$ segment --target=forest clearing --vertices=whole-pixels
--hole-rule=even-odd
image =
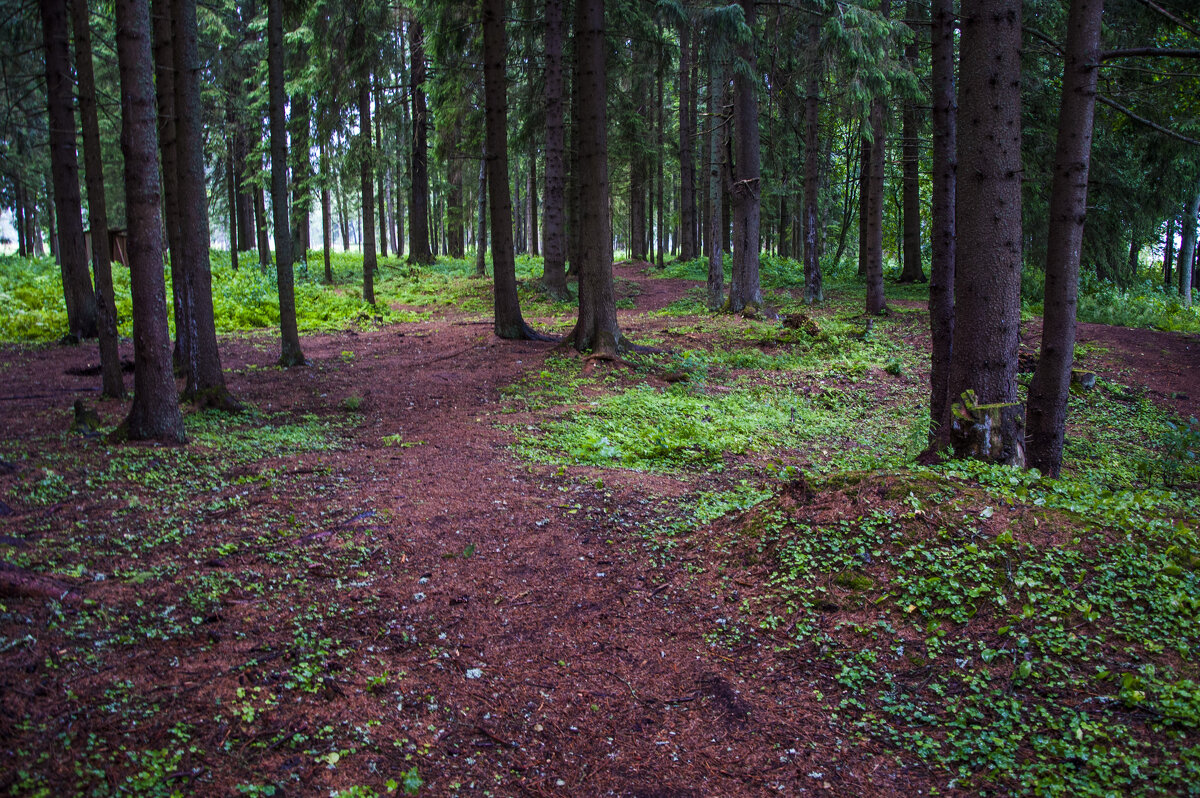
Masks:
[[[552,342],[505,342],[490,334],[489,283],[442,264],[438,274],[386,260],[376,283],[401,320],[304,335],[308,367],[275,367],[275,339],[264,331],[222,335],[228,383],[246,412],[188,411],[186,446],[111,444],[100,434],[119,424],[127,403],[97,398],[94,349],[4,345],[0,357],[2,602],[5,791],[12,794],[263,795],[791,795],[1189,793],[1198,781],[1197,569],[1195,440],[1171,450],[1167,422],[1197,414],[1200,336],[1081,324],[1079,362],[1099,376],[1095,390],[1073,397],[1063,480],[967,460],[921,467],[929,336],[921,301],[903,299],[864,336],[860,287],[832,285],[829,304],[814,310],[783,288],[767,293],[782,314],[808,313],[807,326],[706,314],[703,284],[630,262],[616,265],[620,323],[634,341],[664,350],[615,363],[585,360]],[[561,333],[573,324],[573,307],[548,301],[527,278],[521,296],[536,329]],[[98,415],[98,429],[72,428],[77,397]]]

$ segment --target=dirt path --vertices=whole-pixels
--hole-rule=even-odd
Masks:
[[[417,765],[428,795],[728,796],[916,794],[925,776],[917,766],[899,764],[875,745],[845,739],[825,716],[813,692],[835,676],[817,652],[776,653],[768,642],[712,645],[709,636],[737,614],[738,590],[696,559],[677,558],[658,568],[640,531],[655,518],[659,500],[685,495],[681,481],[624,471],[606,473],[529,464],[514,458],[508,424],[526,421],[505,411],[499,391],[540,367],[554,344],[498,342],[488,328],[449,318],[360,334],[307,336],[303,347],[313,366],[284,373],[269,367],[276,345],[270,336],[229,339],[222,350],[234,394],[265,410],[329,415],[352,397],[360,406],[346,448],[290,461],[288,467],[313,469],[314,494],[263,495],[263,501],[284,505],[262,523],[287,528],[286,517],[323,520],[353,534],[353,544],[330,535],[298,536],[308,559],[299,602],[336,602],[353,608],[338,624],[323,620],[313,634],[335,636],[349,647],[354,676],[327,675],[323,715],[353,724],[378,719],[368,751],[335,768],[279,747],[243,747],[241,772],[201,775],[215,794],[226,794],[249,774],[296,777],[299,794],[316,795],[357,783],[375,784]],[[257,682],[229,667],[282,650],[293,632],[264,596],[234,595],[204,625],[208,638],[144,645],[123,669],[138,683],[158,685],[178,716],[198,725],[205,750],[217,750],[230,738],[231,726],[211,723],[213,697],[272,683],[278,659]],[[20,443],[65,428],[69,404],[96,380],[63,373],[87,365],[91,351],[59,347],[37,352],[9,348],[0,351],[6,396],[0,407],[6,439]],[[36,648],[2,653],[6,712],[53,725],[64,692],[89,688],[39,664],[47,653]],[[1149,368],[1145,380],[1197,398],[1196,371],[1177,358],[1195,352],[1195,341],[1145,334],[1148,363],[1130,357],[1130,369]],[[641,286],[636,312],[664,307],[694,284],[650,279],[626,264],[616,274]],[[86,529],[114,508],[100,500],[63,502],[53,524]],[[307,708],[273,707],[272,726],[310,736],[321,723]],[[239,555],[195,568],[251,567],[274,574],[269,555]],[[139,596],[113,580],[87,594],[116,607]],[[0,517],[0,534],[20,539],[32,516]],[[357,545],[363,550],[353,570],[337,574],[328,569]],[[0,734],[4,748],[31,741],[12,732]],[[1112,350],[1120,353],[1141,335],[1120,334]],[[46,620],[34,602],[20,601],[21,612]],[[183,674],[164,668],[171,655],[188,664]],[[1087,340],[1107,341],[1105,330],[1087,326]],[[107,421],[116,421],[122,406],[101,407]],[[176,602],[168,584],[153,600]],[[389,445],[385,439],[398,435],[410,446]]]

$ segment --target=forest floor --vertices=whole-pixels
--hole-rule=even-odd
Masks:
[[[1154,586],[1153,600],[1185,602],[1133,617],[1118,595],[1139,596],[1129,573],[1099,574],[1133,524],[1173,535],[1196,521],[1194,481],[1114,509],[1026,478],[915,468],[929,335],[922,303],[899,301],[868,335],[847,296],[813,312],[810,331],[767,322],[669,313],[697,284],[653,277],[638,264],[618,265],[622,328],[633,340],[669,351],[620,364],[586,361],[546,343],[498,341],[484,316],[439,309],[426,320],[303,338],[308,367],[280,371],[268,332],[222,338],[229,389],[252,410],[238,416],[188,412],[188,446],[113,445],[97,434],[70,432],[73,401],[83,397],[108,430],[121,420],[128,403],[97,400],[93,348],[0,346],[0,793],[19,795],[547,795],[688,796],[973,794],[1033,790],[1079,795],[1079,783],[1125,792],[1182,793],[1198,789],[1196,575],[1194,536],[1138,553],[1148,568],[1180,560],[1178,583]],[[1101,375],[1100,407],[1135,412],[1107,432],[1140,434],[1142,421],[1200,414],[1200,337],[1081,324],[1082,365]],[[1076,553],[1034,574],[1020,566],[1022,552],[1056,547]],[[1086,582],[1112,601],[1110,626],[1092,633],[1105,604],[1054,589]],[[1121,439],[1081,430],[1082,451],[1102,463]],[[571,318],[533,316],[533,326],[563,333]],[[1043,610],[1055,622],[1041,639],[1033,631]],[[928,560],[945,570],[911,581]]]

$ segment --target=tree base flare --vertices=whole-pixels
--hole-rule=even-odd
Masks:
[[[952,404],[950,416],[949,440],[956,457],[977,459],[982,461],[1023,467],[1025,463],[1024,438],[1024,419],[1021,403],[978,404],[974,391],[969,389],[962,394],[961,400]]]

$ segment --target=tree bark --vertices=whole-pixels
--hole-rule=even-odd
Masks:
[[[375,305],[374,284],[374,274],[377,267],[376,240],[374,213],[374,155],[371,142],[371,95],[369,74],[360,75],[358,92],[360,177],[362,215],[363,285],[363,301]]]
[[[887,111],[887,98],[881,94],[873,100],[870,110],[869,123],[871,131],[870,158],[870,173],[866,198],[867,211],[866,228],[866,312],[870,317],[886,312],[883,277],[883,214],[884,192],[885,140],[885,122]],[[886,19],[890,14],[891,0],[881,0],[880,14]]]
[[[282,14],[282,0],[268,0],[268,62],[272,201],[276,252],[276,267],[280,314],[281,354],[278,363],[285,368],[305,364],[298,334],[294,290],[293,261],[287,195],[287,135],[285,117],[284,48]]]
[[[231,270],[236,272],[239,266],[238,259],[238,241],[239,229],[237,209],[237,183],[235,171],[235,164],[232,135],[227,139],[226,166],[227,200],[229,208],[228,228]]]
[[[545,0],[545,106],[546,110],[545,179],[543,241],[543,284],[548,294],[558,300],[567,297],[565,223],[566,181],[563,54],[564,25],[563,14],[563,0]]]
[[[459,154],[461,136],[457,122],[452,132],[452,153],[448,166],[447,221],[447,254],[454,258],[463,258],[465,254],[464,233],[464,221],[465,217],[463,197],[463,161]]]
[[[972,256],[957,266],[955,283],[956,337],[950,372],[951,440],[956,455],[1016,465],[1024,464],[1023,410],[1017,402],[1017,356],[1019,340],[1020,284],[1022,246],[1021,189],[1021,105],[1020,90],[1021,0],[964,0],[962,7],[959,116],[963,124],[958,136],[958,160],[966,181],[957,192],[956,226],[962,250]]]
[[[167,320],[161,232],[160,195],[157,154],[157,125],[148,0],[115,0],[116,39],[121,89],[122,121],[121,139],[124,162],[129,265],[131,278],[135,363],[133,398],[130,411],[122,427],[130,439],[153,439],[177,444],[186,440],[183,423],[176,397]]]
[[[1175,229],[1174,225],[1176,217],[1172,216],[1167,219],[1166,235],[1164,243],[1164,247],[1163,266],[1162,265],[1164,286],[1170,287],[1173,270],[1174,244]]]
[[[922,264],[921,231],[921,207],[919,175],[920,141],[920,126],[919,111],[915,100],[910,97],[904,100],[902,112],[902,151],[903,168],[902,191],[903,213],[903,267],[898,281],[902,283],[925,282],[926,278]],[[923,27],[917,24],[922,13],[920,4],[915,0],[908,0],[905,14],[912,29],[913,37],[906,46],[904,56],[911,69],[916,70],[919,52],[919,34]]]
[[[377,188],[376,197],[378,216],[378,233],[377,248],[379,257],[386,257],[388,252],[388,226],[386,208],[386,186],[385,182],[386,172],[382,162],[384,153],[382,137],[381,91],[377,85],[374,93],[375,103],[374,127],[375,131],[375,158],[380,162],[375,165]],[[453,182],[453,173],[450,178]]]
[[[177,322],[185,317],[183,293],[186,283],[183,268],[183,258],[178,255],[183,249],[178,190],[178,146],[173,33],[170,0],[151,0],[151,4],[156,80],[163,203],[163,217],[170,268],[173,316],[176,321],[173,361],[177,373],[183,374],[190,359],[189,325]]]
[[[730,312],[740,312],[748,308],[757,309],[763,306],[759,275],[760,219],[761,212],[760,153],[757,96],[757,81],[746,74],[757,75],[755,44],[752,40],[739,48],[741,58],[745,61],[746,69],[735,71],[734,83],[735,175],[732,191],[734,236],[732,277],[727,305]],[[744,12],[745,22],[753,32],[755,25],[755,0],[739,0]]]
[[[486,259],[488,232],[487,217],[487,168],[486,145],[485,143],[480,161],[477,198],[477,225],[475,263],[475,274],[479,277],[486,277]]]
[[[96,283],[97,317],[101,368],[102,396],[122,399],[125,393],[119,355],[114,292],[112,280],[107,211],[91,43],[89,13],[87,0],[71,0],[71,11],[75,42],[76,68],[79,85],[79,101],[91,235],[93,268]]]
[[[578,177],[579,197],[578,237],[580,258],[579,273],[579,316],[570,338],[575,349],[606,357],[615,357],[623,341],[617,320],[612,270],[612,241],[609,211],[609,188],[607,138],[607,96],[605,15],[604,0],[576,0],[574,21],[576,50],[574,105],[577,120],[576,159],[573,171]]]
[[[859,163],[859,212],[858,265],[857,276],[866,278],[868,271],[868,263],[870,258],[868,241],[869,197],[871,192],[872,146],[870,140],[864,136],[861,141]]]
[[[950,363],[952,358],[955,318],[954,295],[956,247],[955,213],[957,157],[955,69],[955,21],[952,0],[932,0],[931,57],[933,152],[932,192],[931,211],[932,219],[929,310],[932,342],[931,364],[930,443],[934,443],[942,432],[948,431],[947,407]]]
[[[271,258],[270,241],[268,235],[268,221],[266,217],[265,190],[260,182],[253,187],[253,196],[257,243],[257,249],[260,269],[266,273],[271,264]]]
[[[819,261],[817,211],[819,192],[819,85],[820,74],[818,68],[819,29],[816,22],[811,22],[808,29],[808,38],[810,58],[805,107],[805,151],[803,224],[805,287],[805,303],[824,302],[822,274]]]
[[[537,337],[522,318],[516,286],[511,197],[509,193],[508,169],[506,43],[504,13],[506,0],[483,0],[483,36],[487,179],[489,188],[492,235],[492,251],[494,294],[494,332],[498,337],[506,339],[525,339]]]
[[[1181,240],[1177,270],[1179,289],[1180,294],[1186,306],[1190,306],[1193,280],[1194,256],[1197,250],[1197,216],[1200,211],[1200,185],[1197,185],[1193,198],[1185,210],[1181,228]]]
[[[430,247],[429,234],[430,225],[427,144],[428,126],[425,89],[426,71],[423,26],[418,22],[413,22],[410,27],[412,119],[412,177],[409,226],[409,249],[408,260],[413,263],[426,265],[434,262],[434,256]]]
[[[708,260],[707,293],[709,310],[716,311],[724,305],[724,257],[722,225],[723,215],[723,154],[722,137],[718,128],[725,102],[727,80],[724,67],[710,48],[709,61],[709,82],[708,113],[710,129],[709,135],[708,190]]]
[[[696,204],[695,191],[695,164],[694,147],[695,129],[693,116],[694,108],[694,94],[691,81],[693,54],[692,39],[692,24],[689,18],[680,25],[679,36],[680,43],[679,84],[679,116],[680,202],[680,260],[687,261],[696,258],[695,223]]]
[[[1068,16],[1062,96],[1059,116],[1058,137],[1050,199],[1043,328],[1039,360],[1029,390],[1027,409],[1027,452],[1029,465],[1052,477],[1060,475],[1064,432],[1075,340],[1078,274],[1087,203],[1087,191],[1100,53],[1103,0],[1071,0]]]
[[[58,227],[58,250],[68,322],[68,334],[77,340],[98,336],[97,305],[86,258],[73,109],[74,93],[71,65],[67,0],[42,0],[39,4],[43,24],[51,170]]]
[[[332,212],[329,185],[331,176],[327,152],[327,145],[322,138],[319,147],[319,160],[321,176],[321,187],[320,192],[322,223],[322,239],[324,274],[324,280],[327,285],[332,285],[333,279],[331,264],[332,230]]]
[[[210,235],[204,161],[197,38],[196,0],[172,0],[172,36],[174,48],[177,168],[180,244],[180,270],[184,283],[179,293],[182,317],[176,317],[176,330],[186,326],[185,397],[201,405],[240,411],[240,406],[230,395],[225,384],[217,343],[211,286]]]
[[[312,167],[310,153],[311,97],[298,92],[292,96],[290,119],[292,130],[292,196],[291,213],[292,249],[294,259],[306,264],[308,255],[311,198],[312,190],[311,177]]]
[[[535,257],[539,256],[538,209],[537,174],[536,164],[537,158],[536,147],[533,147],[530,154],[527,189],[527,196],[528,210],[527,215],[528,253]]]

